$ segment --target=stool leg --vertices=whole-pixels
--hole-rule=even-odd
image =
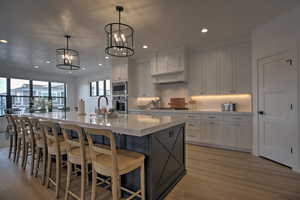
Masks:
[[[34,144],[31,143],[31,149],[32,153],[31,151],[32,155],[31,158],[32,156],[31,169],[31,170],[30,174],[33,175],[34,169],[35,160],[36,156],[36,146],[35,148]]]
[[[60,154],[57,154],[56,157],[56,198],[60,197],[59,196],[60,184],[61,179],[60,181],[61,177],[61,158]]]
[[[68,161],[67,164],[67,178],[66,187],[65,196],[65,200],[68,200],[69,190],[71,177],[72,167],[72,163]]]
[[[16,160],[17,151],[18,147],[17,149],[18,145],[18,141],[17,134],[14,134],[14,149],[13,162],[17,161]]]
[[[85,198],[85,193],[86,177],[86,164],[82,164],[81,167],[81,194],[80,196],[81,200],[84,200]]]
[[[29,145],[28,143],[25,143],[25,150],[23,154],[24,158],[23,159],[22,165],[23,169],[26,169],[28,157],[28,153]]]
[[[94,169],[94,167],[91,168],[93,168],[92,171],[92,189],[91,196],[91,200],[95,200],[96,198],[96,191],[97,177],[97,173]]]
[[[16,164],[20,163],[19,162],[20,155],[21,151],[21,140],[22,139],[18,138],[17,145],[17,153]]]
[[[49,160],[47,150],[44,146],[43,150],[42,155],[43,153],[42,157],[43,155],[43,170],[42,179],[42,183],[44,186],[47,172],[47,157]]]
[[[37,177],[40,166],[41,154],[41,149],[39,148],[37,148],[37,160],[36,164],[35,175],[33,176]]]
[[[9,153],[8,157],[10,160],[12,152],[13,148],[13,135],[10,135],[9,138]]]
[[[47,176],[46,186],[48,189],[49,185],[50,180],[49,180],[51,176],[51,156],[52,155],[48,154],[47,169],[47,175],[46,178]]]
[[[142,196],[141,200],[145,200],[145,175],[144,170],[145,172],[144,167],[144,163],[142,163],[140,169],[140,180],[141,194],[141,198]]]
[[[89,184],[89,177],[88,168],[88,164],[86,164],[86,186],[90,185]]]
[[[21,165],[24,169],[24,165],[26,153],[26,148],[27,146],[25,141],[23,141],[22,150],[22,158]]]
[[[119,200],[120,194],[119,188],[120,184],[120,179],[119,181],[120,177],[117,175],[113,175],[112,180],[112,192],[113,200]]]

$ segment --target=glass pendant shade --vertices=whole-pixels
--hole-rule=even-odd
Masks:
[[[119,22],[117,23],[111,23],[106,25],[105,28],[106,38],[107,42],[107,46],[105,50],[106,54],[117,57],[128,57],[134,55],[134,51],[133,47],[134,43],[134,31],[132,27],[126,24],[121,23],[121,12],[125,9],[122,7],[117,5],[116,9],[119,13]]]
[[[70,70],[68,71],[78,70],[80,69],[80,65],[79,52],[75,50],[69,48],[69,39],[72,37],[68,35],[65,35],[65,37],[67,41],[67,47],[65,48],[56,49],[56,67],[63,70]]]

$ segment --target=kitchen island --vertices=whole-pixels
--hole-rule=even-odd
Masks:
[[[57,112],[53,113],[47,113],[29,114],[29,116],[50,120],[54,122],[58,122],[62,121],[90,128],[109,129],[115,133],[117,146],[120,148],[138,152],[145,155],[145,178],[146,200],[162,200],[182,178],[186,174],[185,157],[185,146],[184,142],[185,134],[185,122],[179,119],[175,119],[168,116],[151,116],[134,114],[120,115],[115,118],[110,118],[94,115],[96,114],[88,114],[84,116],[80,116],[74,112]],[[138,169],[122,177],[122,185],[133,190],[137,190],[140,186],[139,179],[139,169]],[[104,144],[108,143],[107,139],[99,135],[97,142]]]

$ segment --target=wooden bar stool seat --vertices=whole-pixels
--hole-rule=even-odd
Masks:
[[[74,164],[81,165],[81,159],[82,159],[81,155],[81,151],[80,147],[74,147],[76,148],[72,148],[68,154],[68,158],[70,162]],[[85,158],[87,163],[91,163],[90,151],[88,146],[85,146]]]
[[[98,178],[96,174],[100,174],[106,176],[111,177],[112,191],[113,200],[117,200],[121,199],[121,190],[127,193],[129,197],[124,198],[128,200],[133,199],[137,197],[143,200],[145,200],[145,181],[144,164],[145,156],[139,153],[126,150],[118,149],[116,147],[115,137],[113,133],[109,130],[102,130],[89,128],[85,128],[85,132],[87,136],[90,148],[91,155],[92,161],[93,177],[92,188],[92,195],[91,199],[94,200],[96,199],[96,187]],[[120,176],[128,173],[140,168],[140,189],[137,191],[132,191],[127,188],[121,186],[121,178]],[[109,139],[110,143],[109,145],[100,145],[95,143],[95,136],[103,136]],[[101,183],[103,182],[110,185],[110,182],[106,180],[100,179]]]
[[[126,150],[118,149],[117,152],[118,171],[119,175],[127,174],[128,173],[139,167],[144,161],[144,155],[139,153]],[[94,170],[101,174],[107,176],[112,176],[112,169],[113,167],[112,162],[112,158],[110,155],[102,154],[98,154],[94,160],[93,161]]]

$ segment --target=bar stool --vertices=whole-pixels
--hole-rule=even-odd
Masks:
[[[22,157],[21,166],[25,165],[24,164],[25,158],[25,151],[26,153],[25,147],[26,149],[25,142],[25,134],[23,134],[23,127],[21,119],[21,117],[17,116],[15,116],[13,117],[16,125],[17,139],[17,149],[16,160],[16,164],[20,163],[19,162],[21,151],[22,153]]]
[[[67,200],[69,196],[70,195],[75,198],[79,200],[84,200],[85,198],[85,185],[88,185],[88,164],[91,163],[90,155],[89,151],[89,147],[85,141],[85,136],[84,136],[82,128],[76,125],[73,125],[65,123],[59,123],[63,133],[64,137],[68,144],[67,147],[68,156],[67,169],[67,179],[65,195],[65,200]],[[72,167],[73,163],[75,165],[80,165],[81,169],[81,187],[80,196],[76,195],[75,193],[70,190],[71,177]],[[69,131],[71,131],[77,133],[78,137],[77,139],[70,137]]]
[[[39,119],[30,117],[29,119],[32,126],[35,143],[36,150],[35,151],[37,155],[37,160],[35,168],[34,176],[37,177],[39,170],[40,162],[42,158],[43,167],[42,178],[42,183],[44,186],[46,177],[47,161],[47,149],[46,136],[40,124]]]
[[[131,195],[126,199],[129,200],[135,198],[133,197],[138,197],[143,200],[145,200],[144,169],[144,162],[145,156],[139,153],[121,149],[116,149],[116,145],[115,138],[113,134],[110,130],[101,130],[97,129],[85,128],[85,132],[87,136],[90,148],[91,155],[92,161],[93,174],[92,191],[92,200],[96,200],[96,195],[97,173],[102,175],[112,177],[112,192],[113,200],[119,200],[121,196],[121,189],[127,193]],[[140,167],[140,190],[135,192],[121,186],[120,185],[120,176],[128,173]],[[99,145],[94,143],[95,136],[103,136],[107,137],[110,141],[110,146],[106,145]]]
[[[10,114],[6,114],[7,123],[8,123],[7,129],[9,136],[9,153],[8,158],[11,159],[11,155],[13,152],[13,161],[15,162],[17,150],[17,130],[15,122],[13,116]]]
[[[42,120],[40,120],[40,124],[43,130],[47,140],[47,173],[46,177],[47,179],[46,183],[46,187],[49,187],[50,182],[55,186],[56,196],[58,199],[60,190],[61,176],[62,160],[62,156],[67,154],[67,144],[63,137],[59,136],[57,131],[58,125],[50,121]],[[52,157],[55,157],[56,163],[56,169],[55,167],[56,174],[55,179],[54,181],[51,177],[52,165]]]
[[[28,117],[20,117],[21,122],[22,124],[23,134],[25,135],[25,139],[24,143],[25,147],[24,159],[23,166],[22,164],[23,169],[26,169],[28,157],[31,156],[31,160],[30,175],[33,175],[34,168],[36,157],[36,147],[35,140],[34,136],[33,127]]]

